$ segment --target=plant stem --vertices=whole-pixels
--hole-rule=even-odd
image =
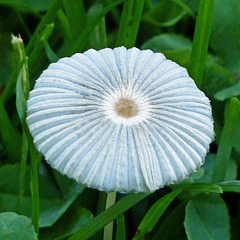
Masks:
[[[104,240],[112,240],[113,230],[113,221],[111,222],[104,227]],[[113,205],[115,204],[116,198],[116,192],[111,192],[107,194],[106,206],[106,210],[107,209]]]

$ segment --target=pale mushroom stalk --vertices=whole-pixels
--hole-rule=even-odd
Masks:
[[[111,222],[104,227],[104,240],[112,240],[113,234],[113,221]],[[110,192],[107,194],[106,205],[106,209],[107,209],[113,205],[115,204],[116,198],[116,191],[114,192]]]

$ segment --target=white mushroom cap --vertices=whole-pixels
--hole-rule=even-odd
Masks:
[[[199,168],[203,163],[210,144],[214,139],[213,122],[209,100],[197,87],[184,68],[169,60],[161,53],[155,53],[150,50],[140,50],[136,48],[127,49],[123,46],[113,49],[106,48],[99,51],[91,49],[83,53],[78,53],[69,58],[63,58],[52,64],[42,73],[29,97],[28,103],[27,122],[36,147],[50,164],[59,171],[82,184],[108,192],[112,191],[127,192],[151,192],[168,184],[181,181]]]

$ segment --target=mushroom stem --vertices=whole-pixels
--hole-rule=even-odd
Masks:
[[[111,222],[104,227],[104,238],[102,239],[107,240],[112,240],[113,230],[113,221]],[[107,194],[106,205],[106,209],[110,207],[115,204],[116,198],[116,191],[114,192],[110,192]]]

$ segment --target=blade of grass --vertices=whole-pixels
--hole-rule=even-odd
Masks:
[[[176,196],[180,194],[182,191],[182,189],[178,189],[172,192],[171,192],[158,200],[150,209],[144,217],[142,221],[139,226],[134,238],[133,239],[135,240],[140,239],[144,239],[144,236],[152,231],[153,228],[163,213]]]
[[[145,236],[151,232],[157,222],[171,202],[173,201],[175,197],[179,195],[183,190],[194,191],[208,191],[213,192],[220,193],[223,191],[222,190],[219,186],[211,184],[192,184],[180,188],[175,190],[175,191],[169,193],[163,197],[158,200],[150,209],[144,217],[138,228],[138,229],[134,238],[134,240],[144,239],[144,235]]]
[[[52,23],[47,25],[46,25],[44,29],[39,33],[39,37],[38,38],[35,42],[35,43],[34,47],[29,56],[29,60],[28,64],[30,69],[35,65],[38,58],[45,46],[48,40],[52,34],[54,29],[54,24]]]
[[[99,13],[96,16],[88,25],[79,38],[75,42],[70,50],[67,55],[71,55],[77,52],[82,52],[88,40],[90,35],[98,24],[101,19],[114,7],[122,3],[124,1],[122,0],[118,0],[104,7],[104,9]]]
[[[235,192],[240,193],[240,181],[226,181],[228,182],[223,182],[219,183],[219,186],[221,186],[224,192]]]
[[[120,24],[117,37],[116,46],[124,46],[127,48],[133,47],[135,44],[137,36],[141,18],[144,4],[144,0],[134,0],[130,1],[125,1],[121,17]]]
[[[240,102],[237,98],[233,97],[234,98],[231,98],[226,107],[225,110],[224,124],[219,143],[216,160],[216,164],[214,169],[212,182],[215,183],[223,181],[225,176],[227,167],[229,163],[232,149],[237,127],[239,122],[240,112]]]
[[[205,66],[207,58],[208,47],[211,30],[212,20],[213,10],[214,4],[214,0],[200,0],[199,6],[196,23],[192,47],[191,57],[190,61],[189,72],[191,76],[195,81],[197,86],[201,89],[202,83],[202,79]]]
[[[69,25],[68,19],[64,12],[62,12],[64,11],[60,9],[58,12],[58,18],[60,22],[62,31],[64,32],[64,36],[65,40],[70,41],[72,40],[72,36],[70,28],[70,23]]]
[[[119,23],[120,19],[120,13],[118,8],[117,7],[113,7],[110,11],[110,15],[111,14],[113,19],[115,23]],[[106,3],[109,4],[114,1],[112,0],[105,0]]]
[[[72,35],[72,40],[74,40],[78,38],[86,27],[87,23],[87,17],[86,12],[84,6],[83,0],[63,0],[63,3],[67,14],[68,20],[70,27]]]
[[[93,48],[98,50],[103,48],[107,47],[107,35],[106,28],[105,17],[103,17],[103,18],[99,20],[99,22],[89,37],[89,40],[87,46],[89,48]],[[101,4],[95,3],[88,11],[88,22],[92,22],[95,17],[98,13],[100,11],[104,9],[104,6]]]
[[[47,12],[42,19],[37,28],[34,32],[34,33],[28,44],[26,48],[26,54],[29,55],[33,48],[35,44],[39,37],[39,33],[45,26],[46,25],[51,23],[55,21],[53,20],[56,18],[58,10],[62,7],[62,0],[55,0],[51,7],[49,8]]]
[[[118,216],[117,221],[117,229],[116,236],[116,240],[126,240],[126,233],[125,222],[124,215],[122,214]]]
[[[55,53],[51,47],[48,42],[45,44],[45,50],[48,58],[51,63],[56,62],[60,59],[59,58],[57,54]]]
[[[134,193],[126,196],[109,208],[107,209],[96,217],[88,222],[85,226],[71,237],[70,236],[69,240],[87,240],[100,230],[107,224],[118,217],[121,214],[130,208],[143,199],[150,195],[150,193],[140,193],[136,194]]]
[[[30,134],[26,122],[26,113],[27,107],[26,103],[30,89],[30,84],[29,79],[27,59],[26,55],[23,40],[19,37],[20,38],[13,37],[12,43],[18,55],[19,64],[23,63],[22,68],[17,81],[16,92],[16,105],[18,113],[22,126],[23,131],[27,138],[30,154],[31,176],[30,185],[32,200],[32,223],[37,234],[38,234],[39,230],[39,198],[38,181],[37,164],[38,164],[36,152],[31,135]],[[23,187],[26,165],[26,161],[24,157],[21,164],[22,166],[20,176],[20,181],[23,181],[19,187]],[[23,189],[20,189],[19,192],[23,192]],[[22,155],[26,155],[25,151]],[[26,150],[26,149],[23,145],[23,149]],[[21,199],[21,194],[20,197]]]
[[[26,135],[25,132],[23,132],[22,137],[21,158],[21,166],[19,180],[19,188],[18,205],[17,210],[18,214],[21,214],[22,204],[23,197],[24,193],[24,188],[26,172],[27,161],[28,153],[28,140]]]

